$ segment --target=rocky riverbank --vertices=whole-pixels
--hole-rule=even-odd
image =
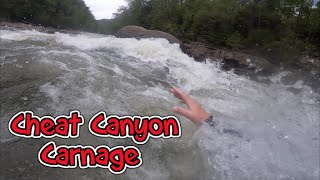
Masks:
[[[127,26],[120,29],[114,36],[121,38],[135,38],[139,39],[146,38],[165,38],[171,43],[178,43],[183,51],[197,61],[204,62],[208,59],[211,61],[222,61],[223,66],[221,67],[227,70],[234,69],[236,73],[244,75],[252,75],[253,78],[256,74],[261,75],[269,75],[282,69],[294,69],[301,73],[306,81],[312,86],[320,80],[320,58],[311,58],[307,56],[303,56],[296,61],[284,63],[275,64],[264,58],[253,55],[240,51],[222,48],[211,47],[205,44],[196,42],[188,43],[184,43],[172,35],[165,32],[154,30],[150,30],[137,26]],[[36,26],[29,24],[20,23],[0,22],[1,29],[18,30],[34,30],[46,33],[54,33],[58,32],[62,33],[75,34],[81,33],[81,31],[58,29],[51,27]]]
[[[0,26],[2,29],[15,30],[35,30],[41,32],[52,34],[56,33],[56,32],[72,34],[77,34],[81,32],[81,31],[72,30],[60,29],[55,28],[51,27],[47,27],[41,26],[42,25],[37,26],[30,24],[20,23],[2,22],[0,22]]]
[[[253,69],[257,72],[268,70],[275,68],[275,65],[272,64],[267,60],[263,58],[251,55],[239,51],[227,50],[229,49],[214,48],[210,47],[205,44],[201,43],[194,42],[192,43],[185,43],[184,46],[184,51],[188,54],[193,57],[198,61],[202,62],[206,60],[206,59],[217,60],[222,60],[224,63],[224,68],[228,69],[231,68],[237,68],[246,67],[249,69]]]
[[[310,72],[311,72],[311,75],[319,75],[320,63],[320,58],[311,58],[307,56],[302,56],[296,61],[292,61],[285,63],[279,63],[275,64],[268,60],[264,58],[253,55],[240,51],[223,48],[211,47],[205,44],[196,42],[184,43],[177,38],[167,33],[161,31],[151,30],[146,29],[142,27],[136,26],[125,26],[118,31],[115,35],[120,38],[139,38],[137,39],[146,38],[163,38],[167,39],[171,43],[178,43],[183,51],[190,56],[192,56],[196,61],[203,62],[209,59],[212,61],[222,60],[223,64],[223,68],[228,70],[232,68],[241,69],[247,69],[244,71],[252,70],[256,73],[264,74],[269,74],[274,72],[280,68],[293,67]]]

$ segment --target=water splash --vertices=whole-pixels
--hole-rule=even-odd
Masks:
[[[145,164],[137,170],[128,171],[124,176],[128,179],[269,179],[319,179],[319,95],[303,82],[298,80],[292,85],[282,84],[282,78],[294,72],[283,72],[268,78],[272,84],[262,84],[220,69],[220,63],[199,63],[181,52],[177,44],[173,45],[163,39],[120,39],[110,36],[91,34],[72,35],[57,33],[51,35],[34,31],[9,31],[1,30],[2,52],[0,59],[1,65],[1,124],[5,124],[10,116],[21,110],[33,110],[37,113],[57,115],[76,109],[80,110],[87,118],[101,110],[114,114],[165,115],[172,114],[171,107],[179,103],[168,91],[172,85],[178,86],[189,93],[214,114],[219,123],[217,129],[205,126],[197,130],[187,119],[181,118],[184,136],[179,140],[165,141],[153,140],[141,147]],[[120,145],[133,145],[130,140],[100,140],[85,132],[80,139],[68,143],[96,144],[105,143],[111,146]],[[6,130],[6,126],[1,126],[1,141],[12,138]],[[110,174],[97,172],[100,177],[115,178]],[[300,90],[298,94],[288,91],[288,87]],[[14,64],[22,64],[22,68],[16,68]]]

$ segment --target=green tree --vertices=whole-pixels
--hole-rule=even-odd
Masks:
[[[95,21],[94,17],[88,8],[82,0],[18,0],[13,1],[5,0],[0,0],[1,6],[1,10],[0,17],[5,20],[21,22],[36,24],[36,25],[40,24],[46,26],[52,26],[58,28],[68,28],[84,30],[89,30],[94,31],[95,25]]]

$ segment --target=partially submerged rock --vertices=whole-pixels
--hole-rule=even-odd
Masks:
[[[168,33],[162,31],[154,30],[149,30],[139,26],[126,26],[122,28],[115,34],[116,37],[123,38],[135,38],[139,39],[148,38],[162,38],[167,39],[170,43],[174,44],[176,43],[180,45],[181,48],[183,44],[182,43],[179,39]]]
[[[153,30],[149,30],[139,26],[125,26],[118,31],[114,36],[121,38],[134,38],[138,39],[149,38],[163,38],[168,40],[172,44],[176,43],[180,44],[181,49],[187,54],[192,57],[196,60],[202,62],[207,59],[216,60],[223,60],[224,64],[227,68],[247,68],[252,69],[256,71],[262,71],[266,72],[272,69],[273,65],[268,61],[266,59],[253,56],[240,52],[222,49],[213,49],[201,43],[184,44],[178,39],[172,35],[161,31]]]
[[[270,70],[275,66],[270,63],[270,62],[263,58],[258,57],[246,54],[241,52],[223,49],[215,48],[211,48],[201,43],[194,43],[190,44],[184,44],[184,51],[189,55],[196,59],[198,61],[202,62],[206,60],[206,59],[217,60],[222,60],[228,68],[233,68],[246,67],[254,69],[260,71]]]
[[[315,74],[318,74],[319,76],[320,72],[320,59],[316,58],[312,58],[308,56],[307,56],[300,58],[298,62],[296,63],[299,65],[311,72],[311,74],[317,75]]]
[[[149,38],[163,38],[169,41],[170,43],[175,44],[175,43],[179,44],[181,49],[187,54],[192,57],[197,61],[203,62],[207,59],[216,60],[223,60],[224,64],[227,69],[232,68],[247,68],[260,71],[270,71],[274,66],[268,61],[266,59],[253,56],[240,52],[230,50],[215,48],[211,48],[201,43],[192,43],[190,44],[184,43],[174,36],[168,33],[162,31],[154,30],[149,30],[139,26],[125,26],[118,31],[114,36],[121,38],[134,38],[138,39]],[[36,30],[41,32],[50,33],[60,32],[63,33],[77,34],[81,32],[78,31],[58,29],[50,27],[36,26],[29,24],[20,23],[0,22],[1,29],[14,30]]]
[[[0,25],[1,29],[8,30],[34,30],[45,33],[53,34],[57,32],[64,33],[74,34],[78,34],[81,32],[79,31],[71,30],[59,29],[51,27],[47,27],[34,25],[30,24],[22,23],[18,23],[4,22],[0,22]]]

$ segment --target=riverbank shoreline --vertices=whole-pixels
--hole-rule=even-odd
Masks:
[[[84,31],[73,30],[63,29],[59,29],[52,27],[47,27],[39,25],[37,26],[32,24],[9,22],[2,21],[4,22],[0,22],[0,27],[4,29],[11,30],[34,30],[45,33],[52,34],[56,33],[57,32],[61,33],[76,34],[82,33]]]
[[[233,69],[235,73],[246,76],[252,79],[257,80],[259,76],[268,76],[275,73],[279,72],[281,70],[293,70],[299,74],[306,83],[320,92],[320,90],[316,83],[320,81],[320,59],[304,56],[295,61],[284,63],[280,63],[276,64],[269,60],[262,57],[258,57],[253,52],[253,54],[238,50],[234,50],[225,48],[219,48],[211,47],[203,43],[192,42],[190,43],[183,43],[181,49],[187,54],[192,57],[197,61],[204,62],[209,59],[211,61],[215,61],[220,60],[222,63],[222,68],[227,71],[231,70]],[[5,22],[0,22],[0,26],[2,29],[13,30],[34,30],[45,33],[53,34],[57,32],[61,33],[72,34],[76,34],[85,33],[84,31],[61,29],[51,27],[37,26],[30,24],[23,23]]]

